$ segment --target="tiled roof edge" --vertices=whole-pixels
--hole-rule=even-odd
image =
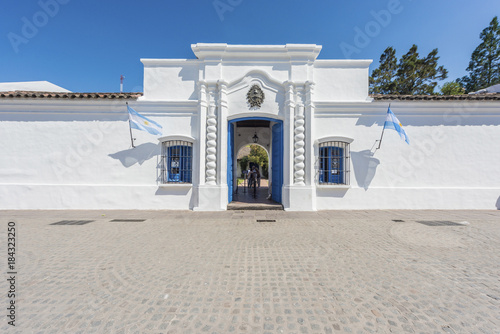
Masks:
[[[453,95],[397,95],[393,94],[389,95],[378,94],[370,95],[375,101],[398,100],[396,101],[449,101],[472,100],[500,100],[500,93],[486,93],[484,94],[475,94]]]
[[[134,99],[134,100],[143,95],[141,93],[94,93],[90,92],[86,93],[60,92],[49,92],[27,91],[11,91],[7,92],[0,92],[0,98],[36,98],[59,99]]]
[[[7,92],[0,92],[0,98],[26,98],[69,99],[131,99],[135,100],[143,95],[143,93],[107,93],[93,92],[81,93],[55,92],[21,91],[11,91]],[[397,95],[393,94],[389,95],[378,94],[370,95],[375,101],[386,101],[390,100],[397,101],[446,101],[475,100],[500,100],[500,93],[485,93],[483,94],[446,95]]]

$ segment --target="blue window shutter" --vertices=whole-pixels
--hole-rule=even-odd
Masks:
[[[180,168],[179,146],[171,146],[173,147],[169,147],[169,160],[168,181],[171,182],[179,182],[180,178],[180,174],[179,173]]]
[[[324,178],[326,166],[325,165],[327,155],[326,153],[326,149],[325,147],[321,147],[319,157],[320,155],[319,177],[319,183],[323,183],[325,182],[325,178]]]
[[[328,175],[327,180],[328,178],[328,183],[334,183],[332,172],[332,156],[333,152],[332,147],[328,147],[327,150],[328,153],[327,154],[328,159],[327,160],[327,168],[326,168]]]
[[[182,154],[182,158],[183,156],[181,167],[182,173],[181,180],[182,182],[191,183],[192,177],[191,166],[192,168],[192,147],[186,146],[182,146],[183,151]]]
[[[186,145],[175,145],[173,146],[166,147],[164,162],[165,170],[165,175],[164,182],[168,182],[173,183],[173,182],[192,183],[192,146]]]
[[[333,173],[334,171],[332,167],[333,167],[333,157],[334,151],[332,147],[328,147],[328,182],[331,183],[335,183],[335,176]]]
[[[186,172],[187,164],[187,156],[186,158],[187,151],[187,147],[185,146],[180,146],[180,182],[187,182],[187,176]]]
[[[170,183],[171,182],[173,181],[172,176],[172,172],[171,174],[172,168],[172,159],[173,147],[168,147],[167,165],[167,179]]]
[[[330,155],[329,153],[330,159],[329,163],[330,177],[330,182],[334,184],[343,184],[343,149],[339,147],[330,147]]]
[[[344,149],[342,148],[338,148],[339,152],[338,159],[339,165],[338,182],[336,183],[342,184],[346,183],[344,181]]]
[[[179,148],[179,182],[185,182],[185,146],[178,146]]]
[[[319,183],[338,184],[345,184],[344,175],[344,148],[335,146],[325,146],[319,148],[319,157],[320,161],[319,166]]]

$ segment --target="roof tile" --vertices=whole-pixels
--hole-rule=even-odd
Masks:
[[[0,92],[0,98],[39,98],[72,99],[134,99],[134,100],[143,95],[140,93],[71,93],[49,92],[20,91],[11,91],[9,92]]]
[[[390,95],[376,94],[370,96],[376,101],[394,100],[399,101],[423,101],[421,100],[430,101],[439,101],[462,100],[500,100],[500,93],[487,93],[483,94],[475,94],[453,95],[398,95],[394,94]]]
[[[139,92],[133,93],[108,93],[98,92],[76,93],[44,92],[26,91],[12,91],[8,92],[0,92],[0,98],[38,98],[73,99],[131,99],[135,100],[144,94]],[[485,100],[500,100],[500,93],[485,93],[483,94],[449,95],[397,95],[395,94],[391,95],[375,94],[370,96],[376,101],[384,101],[388,100],[399,101],[434,101]]]

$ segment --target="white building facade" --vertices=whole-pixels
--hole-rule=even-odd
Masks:
[[[191,47],[197,59],[144,59],[144,94],[0,92],[0,136],[2,158],[0,162],[0,209],[156,209],[213,211],[226,210],[235,190],[238,151],[258,136],[258,144],[265,148],[270,158],[269,178],[272,198],[286,210],[305,211],[340,209],[499,209],[500,202],[500,94],[488,94],[465,96],[368,96],[369,60],[317,60],[322,46],[289,44],[273,46],[212,44],[196,44]],[[133,130],[135,149],[131,145],[126,102],[138,112],[163,126],[163,135],[157,138],[147,133]],[[392,130],[385,131],[381,147],[377,149],[389,103],[412,141],[409,146]]]

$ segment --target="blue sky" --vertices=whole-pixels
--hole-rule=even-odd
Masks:
[[[75,92],[118,92],[120,74],[125,76],[124,91],[142,91],[143,68],[139,58],[194,58],[190,45],[194,43],[265,44],[307,43],[323,45],[320,59],[374,59],[371,70],[377,67],[380,55],[387,46],[396,47],[398,58],[409,50],[412,44],[418,44],[420,55],[426,55],[434,48],[439,48],[440,64],[449,70],[448,82],[464,75],[472,52],[480,42],[479,34],[500,11],[500,0],[467,1],[413,0],[356,1],[352,0],[179,0],[108,1],[84,0],[56,0],[24,1],[4,1],[0,15],[0,82],[46,80]]]

